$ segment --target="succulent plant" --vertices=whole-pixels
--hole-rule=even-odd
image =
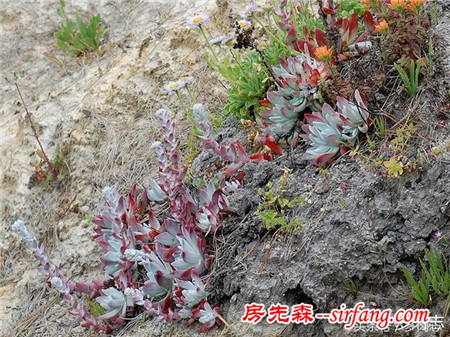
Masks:
[[[305,153],[304,158],[311,161],[317,165],[327,165],[337,154],[342,146],[353,145],[355,142],[359,132],[367,132],[370,123],[368,111],[366,105],[365,99],[357,89],[353,96],[356,102],[349,101],[341,97],[337,98],[337,102],[338,113],[326,102],[322,107],[321,111],[310,114],[305,114],[305,118],[308,124],[304,124],[302,128],[305,134],[301,135],[303,138],[309,140],[311,146]]]
[[[153,251],[148,254],[148,259],[142,263],[147,273],[147,279],[144,284],[140,289],[145,295],[151,298],[164,298],[171,293],[173,286],[173,277],[171,273],[172,271],[171,266],[161,260]]]
[[[258,155],[249,156],[239,140],[234,141],[228,145],[219,145],[215,138],[212,124],[208,116],[205,108],[203,104],[195,104],[193,107],[195,124],[198,132],[197,138],[202,142],[205,149],[209,150],[218,155],[227,163],[231,163],[225,173],[225,177],[228,177],[235,173],[245,164],[249,162],[257,162],[261,161],[262,157]]]
[[[355,102],[347,100],[341,97],[337,97],[337,107],[340,114],[340,117],[343,123],[342,137],[353,144],[359,132],[366,133],[371,122],[369,118],[369,113],[367,107],[367,102],[365,97],[357,89],[352,96]]]
[[[121,250],[123,244],[121,240],[114,236],[109,237],[105,236],[104,240],[100,241],[99,242],[105,253],[101,259],[105,267],[106,274],[115,277],[117,277],[121,269],[119,265],[125,263]]]
[[[96,300],[107,312],[98,318],[104,320],[110,319],[117,316],[124,317],[126,312],[127,304],[126,298],[124,293],[113,287],[111,287],[100,291],[102,292],[102,296],[97,297]]]
[[[64,299],[70,304],[72,308],[69,313],[79,316],[82,321],[83,321],[82,326],[87,327],[92,326],[107,333],[111,332],[111,328],[107,325],[99,323],[95,316],[88,314],[85,306],[80,307],[77,299],[73,296],[73,292],[80,292],[77,288],[81,288],[87,292],[91,287],[83,285],[78,286],[78,284],[73,284],[69,283],[67,278],[62,275],[57,267],[52,268],[49,258],[44,249],[39,243],[33,232],[28,229],[22,220],[17,220],[12,226],[13,231],[22,237],[26,242],[29,249],[33,252],[35,257],[40,263],[39,271],[49,279],[49,283],[58,291],[62,294]]]
[[[102,213],[94,218],[94,241],[99,244],[106,281],[70,284],[57,267],[52,267],[48,257],[32,232],[27,229],[23,222],[17,221],[12,227],[25,241],[40,263],[40,270],[48,279],[48,283],[59,292],[72,306],[70,313],[79,316],[83,321],[82,326],[87,327],[91,326],[108,333],[124,326],[130,317],[144,312],[166,321],[185,319],[187,324],[201,320],[201,330],[206,331],[216,323],[215,313],[218,309],[205,304],[207,295],[204,284],[199,276],[210,268],[211,262],[205,236],[216,231],[222,221],[222,213],[228,211],[229,203],[228,196],[242,186],[240,174],[235,177],[225,177],[217,184],[213,181],[199,188],[193,187],[184,180],[187,168],[182,165],[178,149],[179,143],[175,136],[175,126],[165,110],[158,110],[157,117],[164,135],[164,141],[153,144],[159,167],[159,180],[152,180],[144,189],[141,197],[137,198],[136,185],[126,196],[118,193],[117,186],[104,188]],[[196,109],[201,139],[206,147],[212,149],[231,165],[228,174],[232,174],[245,163],[256,160],[247,155],[241,144],[237,141],[227,145],[219,145],[214,139],[212,127],[204,108]],[[87,295],[88,306],[79,304],[73,293]],[[148,221],[145,215],[148,211]]]
[[[150,186],[147,190],[147,193],[146,193],[149,200],[157,202],[161,202],[162,201],[166,198],[166,194],[165,193],[162,189],[160,185],[154,179],[150,181]]]
[[[306,133],[306,135],[300,135],[304,138],[307,139],[311,142],[311,146],[305,153],[304,158],[311,161],[317,165],[325,165],[333,159],[338,152],[343,141],[340,126],[341,121],[339,115],[335,112],[331,106],[325,103],[320,112],[314,112],[311,114],[305,114],[305,118],[308,124],[304,124],[302,128]]]
[[[205,253],[205,240],[192,229],[182,228],[182,235],[178,236],[179,243],[178,250],[174,254],[175,261],[170,264],[179,272],[175,274],[180,278],[190,277],[191,270],[194,269],[199,274],[203,273],[209,260]]]
[[[205,284],[201,280],[199,276],[195,273],[192,273],[192,280],[188,281],[178,280],[177,282],[177,286],[183,289],[182,294],[184,299],[184,303],[187,307],[191,308],[200,303],[207,295],[205,288]]]
[[[221,313],[220,312],[220,309],[216,307],[217,308],[212,308],[209,303],[205,302],[203,309],[201,309],[198,315],[199,319],[198,317],[199,322],[203,324],[200,328],[199,331],[201,332],[205,332],[209,330],[216,322],[217,318],[217,314]]]
[[[124,290],[124,294],[126,298],[127,306],[132,307],[136,305],[143,305],[144,303],[144,295],[141,290],[133,288],[127,288]]]
[[[329,79],[330,72],[327,65],[310,57],[309,52],[295,57],[291,57],[286,60],[280,60],[281,67],[273,67],[272,71],[274,75],[278,90],[267,93],[267,99],[260,103],[263,106],[268,108],[260,112],[260,119],[257,120],[263,132],[275,136],[277,139],[281,137],[286,137],[293,147],[295,146],[298,136],[297,125],[302,112],[308,107],[317,108],[320,95],[320,89]],[[268,143],[266,137],[265,144],[271,147]]]

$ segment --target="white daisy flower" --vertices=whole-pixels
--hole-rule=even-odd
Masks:
[[[201,14],[189,18],[187,21],[187,26],[191,28],[200,26],[201,25],[208,22],[210,19],[209,15],[205,14]]]
[[[164,86],[164,89],[168,92],[172,92],[177,91],[185,87],[185,83],[181,81],[172,81],[174,82],[170,82]]]
[[[240,20],[236,22],[236,26],[241,29],[245,29],[250,27],[252,25],[250,21],[246,20]]]
[[[194,77],[190,75],[189,76],[185,76],[180,79],[180,83],[181,82],[185,85],[187,85],[193,83],[195,81],[195,77]]]
[[[250,3],[241,14],[242,19],[245,19],[250,16],[255,12],[257,11],[258,7],[259,6],[254,3]]]

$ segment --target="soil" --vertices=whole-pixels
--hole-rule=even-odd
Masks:
[[[214,114],[226,104],[226,95],[217,75],[210,71],[201,56],[205,50],[201,35],[185,26],[186,19],[192,14],[206,12],[212,17],[207,27],[212,35],[218,35],[231,25],[234,16],[245,4],[239,1],[208,0],[194,1],[100,1],[67,3],[67,13],[86,17],[99,12],[108,31],[102,56],[76,59],[56,49],[53,36],[60,19],[56,14],[58,1],[4,0],[0,9],[0,67],[6,77],[23,70],[25,75],[19,85],[46,151],[52,158],[57,146],[63,151],[69,179],[48,187],[32,184],[34,169],[30,162],[39,163],[38,147],[14,86],[3,80],[0,95],[0,179],[1,233],[0,246],[0,336],[98,336],[102,334],[80,328],[78,319],[67,313],[68,307],[55,291],[47,287],[33,257],[9,228],[16,219],[23,219],[45,245],[50,256],[73,281],[103,278],[96,246],[91,239],[92,229],[84,219],[100,212],[102,187],[117,184],[124,194],[135,184],[141,186],[157,173],[150,145],[160,137],[153,113],[160,108],[168,108],[177,122],[179,138],[186,141],[188,125],[175,95],[164,92],[164,84],[189,73],[197,78],[192,89]],[[324,173],[301,159],[302,147],[273,161],[245,167],[245,188],[234,194],[231,200],[232,212],[212,242],[216,253],[209,288],[210,302],[221,307],[222,315],[231,327],[214,328],[208,336],[344,336],[342,326],[320,322],[311,326],[268,324],[249,325],[239,322],[245,303],[312,304],[317,310],[326,311],[345,303],[349,306],[361,301],[372,307],[397,309],[416,306],[407,296],[402,280],[401,264],[416,272],[425,248],[439,247],[449,258],[450,250],[434,235],[438,230],[450,234],[450,139],[448,127],[440,122],[450,114],[446,107],[450,85],[450,39],[447,33],[450,22],[450,4],[443,0],[438,2],[438,21],[433,28],[440,54],[435,78],[430,80],[420,98],[415,120],[425,126],[421,131],[433,141],[418,144],[428,150],[431,145],[447,149],[434,158],[428,157],[421,168],[395,179],[386,179],[357,159],[343,156]],[[288,233],[266,230],[254,212],[261,200],[258,190],[273,180],[275,188],[285,168],[293,169],[286,197],[303,197],[305,204],[294,209],[292,215],[305,222],[303,231]],[[196,327],[153,320],[133,323],[118,335],[197,336]],[[237,120],[226,120],[220,131],[223,141],[237,137],[248,143],[246,132]],[[202,151],[192,164],[194,179],[203,177],[200,172],[214,171],[215,157]],[[430,307],[432,315],[443,316],[446,299],[436,298]],[[359,291],[355,297],[342,285],[345,279],[353,279]],[[449,334],[450,320],[448,316],[444,324]],[[438,109],[440,113],[430,114],[431,109]],[[431,336],[416,332],[413,336]]]

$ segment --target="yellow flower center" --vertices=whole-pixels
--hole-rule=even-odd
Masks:
[[[181,84],[175,83],[174,83],[170,85],[170,88],[175,89],[181,86],[179,85]]]
[[[193,22],[195,23],[199,23],[204,19],[202,17],[197,17],[193,19]]]
[[[189,78],[187,77],[182,77],[181,80],[184,81],[184,82],[189,80]]]
[[[244,22],[239,22],[238,24],[240,28],[244,28],[246,25],[246,23]]]

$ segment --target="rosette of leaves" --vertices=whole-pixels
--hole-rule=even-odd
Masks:
[[[60,6],[57,10],[58,15],[66,21],[65,23],[58,26],[59,31],[54,34],[56,40],[56,44],[58,48],[74,56],[78,56],[84,53],[93,52],[97,51],[100,45],[100,41],[104,37],[106,30],[101,25],[101,16],[98,14],[92,17],[85,23],[81,18],[77,16],[75,21],[74,21],[68,17],[65,11],[65,7],[66,5],[64,0],[60,0]]]
[[[264,133],[274,135],[278,138],[287,138],[291,145],[295,147],[298,137],[297,123],[302,112],[309,108],[316,108],[319,106],[320,92],[321,87],[327,84],[330,73],[328,67],[325,63],[314,59],[308,53],[294,57],[290,57],[285,60],[280,60],[281,67],[272,67],[272,71],[275,77],[277,91],[272,91],[267,93],[267,98],[260,103],[267,108],[260,112],[260,117],[257,121]]]
[[[316,165],[323,166],[329,164],[336,156],[339,152],[341,148],[354,145],[359,132],[367,132],[370,121],[365,98],[357,89],[350,100],[340,97],[337,98],[337,112],[327,103],[323,104],[322,109],[311,114],[305,114],[306,123],[301,127],[305,133],[300,136],[310,141],[310,146],[303,157]]]
[[[372,122],[369,117],[369,114],[367,106],[367,101],[366,97],[356,90],[349,101],[342,97],[337,97],[337,108],[341,119],[343,123],[342,128],[342,137],[347,141],[353,145],[357,137],[359,132],[366,133]]]
[[[240,119],[245,119],[249,120],[254,118],[259,108],[259,101],[264,98],[267,91],[273,83],[268,67],[278,64],[278,59],[286,55],[285,49],[277,44],[265,47],[261,52],[252,51],[246,56],[244,60],[230,67],[227,72],[230,73],[227,78],[230,80],[231,88],[227,90],[229,103],[225,106],[224,111],[226,115],[232,114]]]
[[[302,128],[305,133],[302,137],[310,141],[310,147],[305,153],[304,158],[311,161],[317,165],[325,165],[331,161],[337,154],[343,141],[341,129],[341,121],[339,116],[329,104],[325,103],[322,108],[321,111],[310,114],[305,114],[305,118],[308,124],[304,124]]]
[[[147,259],[142,263],[147,273],[147,279],[141,289],[143,293],[151,298],[164,298],[171,293],[173,286],[174,279],[171,273],[172,269],[168,264],[161,260],[159,256],[153,252],[151,252],[147,255]]]

